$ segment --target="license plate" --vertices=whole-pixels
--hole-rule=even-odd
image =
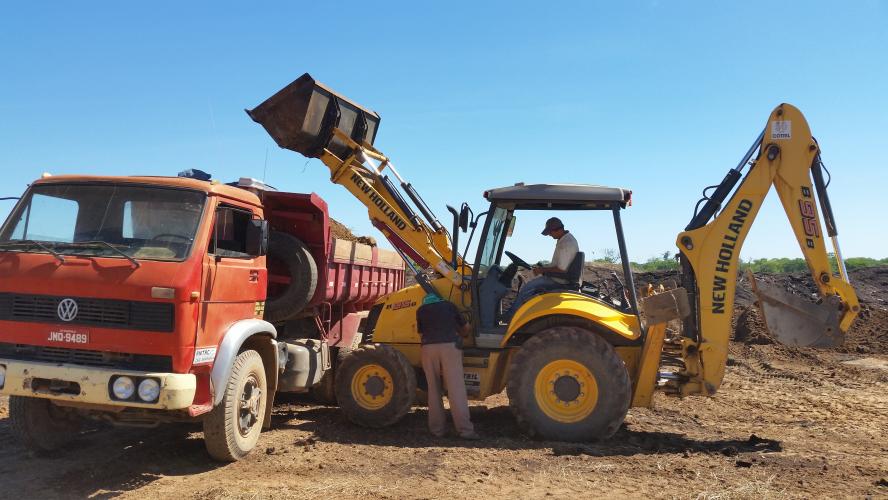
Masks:
[[[70,344],[89,344],[89,332],[64,329],[54,330],[49,332],[47,340],[50,342]]]

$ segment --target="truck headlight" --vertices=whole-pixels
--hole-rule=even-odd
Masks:
[[[115,398],[121,400],[129,400],[133,395],[136,388],[134,382],[130,377],[124,376],[120,376],[115,379],[112,385],[112,392]]]
[[[138,395],[141,400],[145,402],[153,402],[158,399],[160,392],[160,385],[157,380],[150,378],[146,378],[140,382],[138,386]]]
[[[4,365],[0,365],[0,389],[2,389],[5,385],[6,370],[6,366]]]

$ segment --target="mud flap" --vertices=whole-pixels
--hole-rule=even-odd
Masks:
[[[838,327],[841,310],[841,300],[836,296],[828,296],[817,303],[811,302],[771,284],[758,281],[750,274],[750,281],[753,291],[757,298],[757,303],[767,328],[775,339],[786,345],[806,347],[836,347],[844,342],[844,332]]]

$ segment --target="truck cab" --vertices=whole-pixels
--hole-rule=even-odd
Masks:
[[[336,331],[336,340],[353,338],[362,303],[354,304],[355,294],[341,293],[340,280],[362,280],[349,275],[354,258],[336,261],[337,241],[330,238],[326,204],[315,195],[276,193],[273,214],[267,213],[262,191],[185,177],[132,177],[44,176],[27,189],[0,230],[0,394],[10,395],[10,416],[15,434],[29,447],[44,451],[56,448],[74,436],[85,418],[121,425],[151,425],[174,421],[203,421],[208,449],[217,460],[237,460],[254,446],[262,427],[269,426],[273,395],[278,389],[302,393],[320,381],[331,364],[326,334]],[[300,306],[273,323],[265,319],[269,272],[267,265],[270,219],[283,231],[294,232],[299,225],[280,221],[300,218],[320,229],[319,244],[311,249],[291,234],[288,240],[304,250],[314,282]],[[309,334],[279,339],[286,320],[300,312],[319,327]],[[329,286],[314,286],[329,268],[338,266],[341,277]],[[304,204],[283,207],[285,200],[309,200],[313,211]],[[329,311],[322,322],[311,317],[320,308]],[[277,282],[291,278],[283,268]],[[335,317],[332,301],[344,312]],[[345,324],[353,326],[346,336]]]

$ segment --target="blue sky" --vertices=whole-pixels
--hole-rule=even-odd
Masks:
[[[283,190],[318,193],[328,200],[333,215],[361,234],[375,234],[363,207],[342,188],[331,184],[325,166],[278,147],[243,113],[305,71],[383,116],[377,143],[445,221],[445,205],[468,201],[478,212],[483,211],[482,190],[518,182],[576,182],[623,186],[634,190],[635,205],[623,214],[633,261],[674,250],[674,236],[686,225],[702,187],[719,182],[757,135],[774,106],[786,101],[805,112],[833,176],[830,190],[845,256],[888,257],[882,202],[888,178],[884,147],[888,123],[888,2],[643,2],[379,2],[286,2],[132,2],[5,3],[0,9],[0,162],[4,180],[0,196],[16,195],[43,172],[63,173],[172,175],[185,168],[201,168],[226,181],[242,176],[262,177]],[[801,255],[773,192],[741,254],[745,258]],[[574,214],[565,220],[590,258],[617,246],[607,214]],[[544,214],[521,216],[509,248],[530,261],[551,255],[552,241],[538,235]],[[12,204],[0,201],[0,213],[7,213]]]

